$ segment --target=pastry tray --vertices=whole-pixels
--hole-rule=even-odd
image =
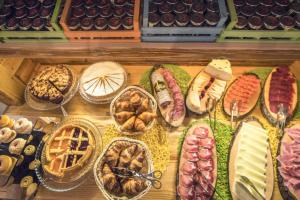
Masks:
[[[36,110],[44,111],[49,110],[53,110],[61,107],[65,104],[69,102],[74,96],[77,92],[79,87],[79,83],[77,78],[73,71],[69,68],[71,67],[67,67],[70,71],[72,75],[73,79],[72,84],[69,90],[64,96],[64,97],[63,101],[59,104],[52,103],[47,101],[40,100],[35,97],[30,93],[28,85],[27,86],[25,90],[25,94],[24,95],[26,103],[32,108]],[[34,78],[36,74],[34,73],[29,82]],[[42,66],[41,68],[38,70],[42,70]]]
[[[142,134],[146,131],[152,128],[155,123],[156,119],[152,120],[152,122],[147,125],[145,131],[137,131],[133,132],[127,131],[122,131],[121,129],[121,125],[116,121],[114,117],[115,113],[115,107],[114,105],[117,100],[126,92],[130,90],[136,90],[140,92],[145,96],[147,96],[150,100],[153,114],[157,112],[157,103],[153,96],[145,90],[140,87],[136,86],[128,86],[128,87],[121,91],[113,100],[110,105],[110,114],[119,132],[124,135],[138,135]]]
[[[102,164],[103,158],[105,154],[112,144],[117,141],[125,141],[142,145],[143,148],[145,149],[148,166],[148,173],[150,173],[154,171],[152,156],[150,152],[150,151],[145,143],[141,141],[127,138],[123,137],[119,137],[114,139],[113,139],[104,149],[101,154],[98,158],[94,166],[93,170],[95,181],[98,187],[102,192],[102,193],[106,199],[111,200],[124,200],[122,199],[136,200],[142,198],[151,188],[151,183],[148,181],[146,181],[146,185],[147,185],[146,189],[136,196],[129,198],[125,196],[121,197],[119,197],[109,193],[104,187],[104,186],[97,173],[97,170],[98,166]]]
[[[95,149],[91,157],[86,165],[82,169],[78,171],[78,174],[75,174],[70,177],[59,179],[45,173],[42,166],[45,164],[45,145],[47,141],[44,142],[42,141],[37,148],[36,159],[41,161],[41,165],[35,169],[36,174],[40,182],[43,186],[51,191],[58,192],[63,192],[71,190],[76,188],[86,181],[89,175],[91,175],[91,170],[102,149],[103,144],[102,141],[102,137],[101,133],[97,127],[90,121],[86,119],[82,118],[69,117],[65,119],[62,123],[57,126],[56,129],[69,124],[73,125],[77,125],[91,131],[94,137],[95,141]],[[50,136],[48,139],[49,140]]]

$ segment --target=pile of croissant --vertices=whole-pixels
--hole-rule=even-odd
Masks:
[[[141,92],[133,89],[128,91],[121,95],[114,105],[115,107],[115,112],[114,117],[117,122],[121,125],[121,131],[137,132],[141,132],[146,130],[147,125],[153,121],[156,116],[156,114],[152,107],[150,98]]]
[[[124,196],[128,197],[132,197],[136,196],[146,189],[147,185],[145,180],[135,177],[121,177],[117,175],[123,172],[122,171],[121,168],[126,168],[136,172],[145,174],[148,170],[148,162],[147,162],[145,149],[139,144],[127,141],[120,140],[115,142],[109,147],[104,156],[102,161],[97,170],[98,171],[98,175],[104,187],[109,193],[119,197],[123,197]]]

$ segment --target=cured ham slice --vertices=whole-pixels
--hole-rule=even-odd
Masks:
[[[178,175],[179,176],[178,181],[177,192],[180,199],[209,199],[212,197],[214,189],[216,182],[217,173],[216,154],[216,149],[214,140],[213,135],[208,124],[196,123],[188,131],[184,140],[181,153]]]
[[[255,106],[259,98],[261,91],[261,82],[259,78],[254,74],[244,74],[240,76],[239,76],[229,87],[227,91],[223,100],[223,106],[224,110],[227,115],[231,115],[232,104],[235,100],[236,101],[238,106],[238,112],[234,114],[234,117],[240,116],[244,116],[250,112]]]

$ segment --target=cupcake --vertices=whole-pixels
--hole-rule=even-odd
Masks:
[[[45,24],[45,28],[50,31],[53,31],[53,28],[51,23],[51,19],[47,19]]]
[[[263,21],[262,21],[261,17],[257,16],[251,16],[248,20],[248,24],[251,29],[256,30],[261,29],[263,25]]]
[[[2,31],[5,27],[6,21],[4,17],[0,17],[0,28]]]
[[[68,25],[69,29],[73,31],[78,29],[80,26],[80,22],[78,18],[73,17],[68,20]]]
[[[6,25],[7,30],[11,31],[15,31],[19,26],[17,19],[13,17],[14,18],[9,18],[11,19],[7,20]]]
[[[91,8],[86,9],[86,13],[85,11],[87,17],[89,17],[93,18],[98,16],[99,12],[97,8],[95,7]]]
[[[32,22],[32,28],[37,31],[39,31],[43,29],[45,25],[44,20],[38,17],[39,18],[35,18]]]
[[[291,29],[295,27],[296,23],[294,18],[290,16],[283,16],[282,18],[281,16],[279,23],[282,28],[286,30]]]
[[[274,30],[274,29],[278,28],[279,24],[279,21],[276,17],[272,16],[267,16],[263,18],[264,27],[269,30]]]
[[[80,7],[76,8],[73,8],[72,12],[72,16],[77,18],[81,18],[81,17],[85,16],[85,9]]]
[[[104,7],[106,8],[102,8],[99,13],[101,17],[107,18],[112,16],[112,12],[110,7]]]
[[[96,4],[98,8],[103,8],[112,6],[111,5],[111,1],[109,0],[97,0]]]
[[[205,15],[205,21],[208,25],[212,26],[216,26],[218,23],[220,19],[220,18],[219,14],[212,12],[207,12]]]
[[[73,8],[79,8],[80,7],[84,4],[84,0],[74,0],[76,1],[73,0],[71,6]]]
[[[26,3],[27,9],[31,9],[36,8],[39,6],[39,2],[36,0],[27,0]]]
[[[295,2],[297,1],[293,2],[294,3],[290,4],[289,9],[289,14],[300,14],[300,2]]]
[[[208,3],[207,6],[207,11],[212,12],[219,12],[219,7],[217,2],[213,1],[212,1]]]
[[[30,19],[36,18],[39,14],[39,10],[37,8],[33,8],[28,10],[28,15],[26,16]]]
[[[20,19],[26,17],[27,15],[27,10],[23,8],[21,9],[19,9],[15,11],[15,15],[16,19]]]
[[[32,25],[32,23],[30,19],[28,18],[22,18],[19,22],[19,28],[24,31],[25,31],[29,30]]]
[[[124,6],[126,4],[126,0],[114,0],[113,2],[115,6]]]
[[[152,0],[152,3],[156,5],[160,5],[165,1],[163,0]]]
[[[176,14],[182,13],[186,13],[188,9],[187,8],[185,4],[181,3],[177,3],[175,6],[174,11]]]
[[[48,8],[44,8],[46,7],[40,9],[40,17],[46,19],[50,18],[51,16],[51,10]]]
[[[255,14],[255,10],[254,7],[247,5],[241,8],[241,14],[247,17],[253,16]]]
[[[125,7],[126,13],[128,16],[133,16],[134,14],[134,7],[132,6],[127,6]]]
[[[290,1],[288,0],[275,0],[275,4],[279,6],[285,7],[289,5]]]
[[[190,18],[190,21],[193,26],[201,26],[205,21],[205,19],[203,15],[198,13],[193,13]]]
[[[133,6],[135,4],[135,0],[127,0],[127,4]]]
[[[233,2],[236,7],[240,7],[245,5],[245,0],[234,0]]]
[[[96,6],[96,4],[95,0],[85,0],[85,5],[84,3],[85,7],[85,8],[90,9],[88,8],[92,8]]]
[[[3,2],[3,7],[10,7],[14,6],[15,3],[14,0],[7,0]]]
[[[260,0],[246,0],[246,4],[250,6],[258,6],[260,4],[259,1]]]
[[[173,14],[169,13],[165,14],[164,13],[161,17],[161,22],[163,26],[168,27],[172,26],[174,23],[175,19]]]
[[[257,15],[262,17],[269,16],[271,14],[271,10],[270,7],[263,5],[259,5],[256,9],[256,13]]]
[[[172,9],[172,6],[171,5],[167,3],[163,3],[163,4],[159,6],[159,10],[161,14],[164,14],[171,13]]]
[[[167,0],[166,2],[171,5],[173,5],[177,4],[179,0]]]
[[[152,3],[149,5],[149,13],[157,13],[158,11],[158,6]]]
[[[150,13],[148,17],[149,25],[149,27],[153,27],[158,25],[160,21],[160,15],[159,15],[155,13]]]
[[[271,13],[276,17],[280,17],[287,14],[287,12],[285,8],[277,5],[273,7],[272,6]]]
[[[55,6],[55,0],[44,0],[42,4],[43,7],[46,8],[51,8]]]
[[[113,9],[113,16],[122,18],[125,14],[126,16],[126,12],[124,8],[120,6],[116,7]]]
[[[246,17],[242,16],[238,16],[238,20],[235,26],[236,29],[243,29],[248,25],[248,21]]]
[[[189,7],[190,9],[193,3],[193,0],[182,0],[182,3]]]
[[[273,0],[260,0],[260,4],[265,6],[272,7],[274,4]]]
[[[81,25],[81,27],[82,29],[87,31],[92,29],[94,25],[94,22],[92,18],[86,17],[82,19],[80,23]]]
[[[26,5],[24,0],[16,0],[15,3],[14,8],[16,9],[20,9],[25,8]]]
[[[300,14],[299,14],[295,16],[295,21],[298,28],[300,28]]]
[[[95,28],[98,30],[102,30],[106,29],[108,24],[107,19],[100,17],[98,17],[95,21]]]
[[[206,7],[204,3],[197,2],[199,3],[194,3],[191,8],[191,11],[194,13],[204,14],[205,10],[206,12]]]
[[[124,29],[128,30],[133,29],[133,18],[131,17],[126,17],[122,19],[122,24],[124,28]]]
[[[10,15],[11,15],[12,11],[12,9],[8,7],[3,7],[0,11],[0,17],[6,17]]]
[[[121,19],[118,17],[113,17],[109,19],[108,25],[110,29],[114,30],[118,30],[121,26]]]
[[[188,15],[184,13],[180,13],[182,14],[177,14],[175,18],[176,25],[180,27],[182,27],[187,26],[190,20]]]

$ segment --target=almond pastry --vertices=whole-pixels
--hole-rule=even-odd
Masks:
[[[10,143],[9,148],[9,152],[12,154],[20,155],[21,154],[24,147],[26,143],[26,140],[22,138],[18,138],[14,140]]]
[[[12,158],[6,155],[0,155],[0,175],[10,175],[7,173],[9,173],[13,164]]]
[[[3,143],[9,143],[13,140],[14,140],[17,134],[14,130],[9,129],[11,128],[5,127],[7,128],[2,128],[0,131],[0,144]]]

